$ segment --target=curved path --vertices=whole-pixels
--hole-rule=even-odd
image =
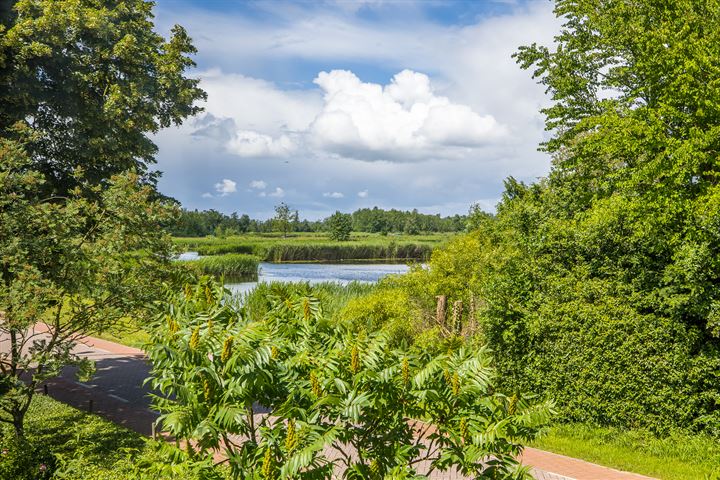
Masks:
[[[48,392],[50,396],[84,410],[92,409],[93,412],[121,425],[147,436],[152,434],[152,425],[158,414],[150,409],[148,390],[142,385],[150,370],[143,351],[108,341],[86,336],[76,347],[75,352],[96,361],[97,373],[91,381],[84,383],[74,381],[74,371],[70,368],[66,368],[61,376],[47,383]],[[522,463],[533,466],[533,474],[537,480],[647,480],[651,477],[619,471],[580,460],[532,448],[526,448],[522,457]],[[462,478],[454,474],[441,472],[432,476],[433,479],[453,480]]]

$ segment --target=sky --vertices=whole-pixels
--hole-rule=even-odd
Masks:
[[[404,1],[365,0],[351,1],[280,1],[158,0],[155,12],[157,30],[166,35],[174,24],[184,25],[198,50],[195,69],[188,73],[197,78],[208,96],[203,113],[156,134],[160,191],[179,200],[185,208],[247,213],[256,219],[272,217],[274,205],[285,202],[307,219],[320,219],[338,210],[348,212],[365,207],[412,209],[441,215],[465,214],[473,203],[493,212],[508,175],[529,183],[547,174],[551,160],[536,148],[547,137],[540,109],[549,103],[543,89],[511,57],[519,46],[534,43],[550,45],[559,26],[548,0]]]

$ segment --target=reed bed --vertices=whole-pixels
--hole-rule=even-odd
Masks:
[[[187,262],[196,267],[201,273],[217,276],[223,276],[227,278],[257,278],[258,267],[260,260],[257,256],[244,254],[227,254],[202,257]]]
[[[324,317],[328,320],[335,321],[336,314],[351,300],[367,295],[376,288],[376,284],[353,282],[344,285],[334,282],[324,282],[313,284],[306,282],[297,283],[293,282],[261,282],[250,292],[236,296],[234,300],[244,313],[244,317],[250,321],[261,320],[270,310],[274,301],[281,301],[291,298],[296,295],[314,297],[320,300],[323,310]]]
[[[255,235],[247,235],[224,238],[211,237],[193,238],[176,238],[175,243],[187,250],[193,250],[204,256],[231,254],[248,254],[258,256],[262,261],[277,262],[321,262],[376,261],[423,261],[428,260],[433,249],[445,243],[450,236],[447,235],[403,236],[384,236],[367,234],[354,236],[350,241],[340,242],[329,241],[325,236],[305,234],[287,238]]]

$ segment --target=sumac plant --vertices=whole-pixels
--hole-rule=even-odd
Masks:
[[[228,292],[208,277],[172,297],[147,349],[154,367],[149,381],[158,392],[154,404],[162,413],[160,425],[187,448],[186,461],[207,462],[209,458],[228,466],[234,478],[271,479],[300,478],[426,478],[435,471],[455,471],[469,478],[515,479],[528,478],[528,470],[516,460],[523,443],[533,438],[552,413],[549,403],[535,403],[520,393],[508,395],[495,391],[488,352],[484,349],[463,349],[436,356],[410,349],[391,348],[386,337],[381,333],[358,336],[323,319],[321,306],[315,298],[297,297],[278,302],[262,321],[246,322],[227,299]]]

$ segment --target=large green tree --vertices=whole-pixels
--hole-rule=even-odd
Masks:
[[[183,28],[175,26],[168,41],[153,31],[151,2],[139,0],[21,0],[2,3],[0,33],[0,340],[0,420],[13,424],[18,437],[23,437],[23,420],[36,386],[69,364],[89,365],[73,353],[73,346],[81,336],[101,331],[127,317],[142,319],[159,296],[164,281],[172,281],[171,243],[161,228],[174,217],[174,209],[159,200],[154,185],[155,174],[149,170],[157,149],[148,136],[199,111],[194,102],[204,97],[196,79],[185,77],[194,49]]]
[[[495,218],[474,218],[470,226],[478,230],[432,258],[429,271],[417,269],[407,281],[430,309],[434,295],[463,296],[466,302],[474,298],[480,332],[492,347],[504,386],[528,389],[556,398],[565,419],[635,427],[641,425],[662,433],[675,426],[720,433],[720,156],[720,2],[711,0],[632,1],[558,0],[555,11],[564,23],[553,45],[522,47],[516,57],[547,88],[551,101],[545,112],[550,138],[542,147],[552,156],[552,169],[548,177],[530,186],[509,178]]]
[[[45,380],[57,375],[67,365],[79,365],[83,374],[91,373],[91,365],[73,352],[74,345],[84,335],[101,332],[124,318],[142,319],[148,315],[154,304],[164,293],[164,284],[173,280],[171,243],[159,225],[172,217],[175,208],[155,200],[153,187],[142,184],[134,173],[107,178],[107,186],[92,197],[83,196],[80,188],[62,199],[49,199],[39,192],[45,181],[43,175],[28,168],[31,162],[21,147],[8,140],[0,140],[0,422],[12,423],[19,438],[23,436],[23,420],[35,390]],[[75,181],[85,182],[80,175]]]
[[[149,170],[157,149],[150,136],[161,128],[176,124],[199,110],[194,101],[205,97],[196,80],[185,76],[186,69],[195,66],[189,55],[196,52],[184,29],[176,24],[169,39],[165,39],[153,30],[152,2],[141,0],[11,0],[9,8],[1,12],[0,47],[0,134],[22,141],[32,160],[32,168],[48,177],[43,187],[53,193],[65,193],[78,184],[74,176],[75,168],[82,166],[87,180],[97,184],[115,174],[131,169],[141,173],[146,181],[152,182],[157,175]],[[29,127],[18,130],[18,123]]]

